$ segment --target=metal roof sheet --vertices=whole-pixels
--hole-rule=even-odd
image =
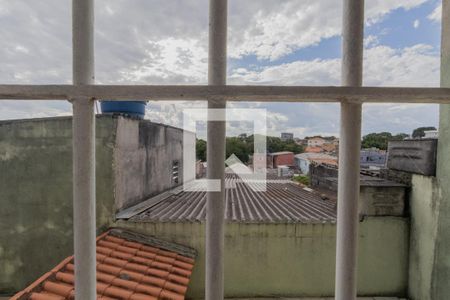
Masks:
[[[262,183],[253,182],[248,184],[236,176],[226,176],[225,218],[227,222],[250,223],[324,223],[336,221],[336,203],[331,200],[323,200],[318,193],[305,190],[300,186],[290,181],[284,180],[267,180],[267,191],[254,191],[249,185]],[[177,194],[173,194],[132,217],[128,220],[136,222],[204,222],[206,214],[206,192],[200,191],[184,191]]]

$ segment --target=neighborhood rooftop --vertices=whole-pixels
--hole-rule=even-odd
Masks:
[[[226,191],[224,216],[227,222],[250,223],[324,223],[336,221],[336,202],[329,200],[324,200],[318,193],[300,186],[288,180],[277,179],[268,179],[266,191],[256,191],[251,188],[253,183],[247,183],[233,174],[227,174],[226,181]],[[206,215],[206,191],[183,191],[179,188],[167,193],[160,195],[148,200],[146,209],[140,204],[141,209],[134,216],[128,215],[130,221],[149,222],[204,222]],[[131,211],[136,210],[131,207]],[[122,214],[117,217],[121,218]]]

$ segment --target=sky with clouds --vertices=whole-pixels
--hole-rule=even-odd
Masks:
[[[228,84],[281,85],[340,85],[340,65],[341,1],[325,0],[229,0]],[[95,29],[96,81],[100,84],[206,84],[207,75],[208,0],[95,0]],[[366,0],[364,75],[364,86],[420,86],[433,87],[439,85],[440,15],[440,0]],[[52,84],[50,83],[71,83],[71,0],[0,0],[0,83]],[[281,132],[292,132],[298,137],[316,134],[339,135],[339,104],[229,103],[230,108],[267,108],[268,134],[277,135]],[[363,133],[385,131],[409,133],[418,126],[438,125],[438,105],[366,104],[363,113]],[[9,119],[54,116],[71,114],[71,107],[68,102],[35,101],[27,102],[1,101],[0,106],[0,119]],[[205,102],[149,103],[146,116],[154,121],[182,126],[182,108],[205,107]],[[228,129],[229,135],[238,134],[241,126],[235,124]]]

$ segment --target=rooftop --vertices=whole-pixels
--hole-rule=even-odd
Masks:
[[[107,300],[117,299],[144,300],[158,299],[179,300],[184,299],[192,271],[196,254],[195,250],[179,245],[170,243],[147,236],[119,229],[111,229],[97,238],[97,291],[98,299]],[[74,265],[73,256],[70,256],[25,289],[11,298],[13,300],[29,299],[34,300],[55,300],[74,299]]]
[[[293,152],[289,151],[280,151],[278,152],[268,153],[268,155],[273,156],[280,155],[289,154],[293,154]]]
[[[258,182],[246,183],[235,175],[227,174],[226,183],[225,210],[224,215],[226,222],[249,223],[324,223],[336,221],[336,202],[329,200],[323,200],[319,193],[310,190],[288,180],[276,179],[267,179],[267,191],[255,191],[251,188],[251,184],[262,184]],[[161,194],[123,212],[118,214],[118,218],[128,219],[132,221],[147,222],[204,222],[206,215],[206,191],[184,191],[180,188]]]
[[[332,159],[330,158],[335,158],[337,157],[324,153],[306,152],[298,154],[295,155],[296,158],[327,158]],[[308,147],[311,148],[320,148],[318,147]]]
[[[318,163],[325,163],[334,165],[338,166],[338,159],[336,156],[328,155],[330,154],[320,153],[311,152],[309,153],[303,153],[295,155],[295,157],[300,159],[304,159],[317,162]]]
[[[382,178],[379,177],[369,176],[362,174],[361,173],[360,180],[360,185],[363,187],[406,187],[406,185],[401,183],[396,182]],[[329,182],[333,182],[337,184],[339,178],[335,177],[325,177],[323,178],[329,181]]]
[[[316,147],[308,146],[307,148],[306,146],[305,153],[319,153],[323,151],[324,150],[320,147]]]
[[[330,165],[338,166],[338,163],[337,158],[312,158],[311,161],[318,163],[322,163]]]

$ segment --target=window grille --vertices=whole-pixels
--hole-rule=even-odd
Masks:
[[[359,160],[362,104],[371,102],[384,103],[450,103],[450,88],[414,88],[362,87],[362,71],[364,12],[364,0],[343,0],[343,38],[342,87],[318,86],[233,86],[226,83],[227,0],[209,0],[209,60],[208,85],[187,86],[179,85],[160,86],[156,85],[94,85],[94,0],[72,0],[73,32],[73,85],[0,85],[0,99],[31,100],[51,100],[68,99],[73,104],[73,155],[75,274],[76,299],[96,300],[95,205],[95,134],[94,101],[100,99],[128,100],[132,99],[167,100],[208,100],[208,108],[226,108],[226,101],[293,102],[337,102],[341,103],[340,160],[339,177],[336,270],[336,300],[356,299],[356,249],[358,221],[357,199],[359,192]],[[206,300],[223,300],[223,214],[224,186],[221,192],[208,192],[208,214],[206,224]],[[217,122],[208,122],[208,142],[207,146],[208,168],[208,179],[224,179],[225,123]],[[448,45],[450,41],[446,28],[450,28],[450,0],[444,0],[442,45]]]

